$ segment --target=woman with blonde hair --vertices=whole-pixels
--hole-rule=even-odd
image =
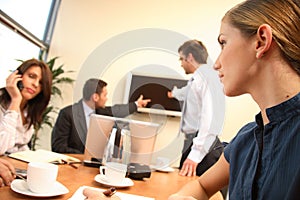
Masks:
[[[218,162],[197,180],[189,183],[176,193],[170,196],[168,200],[191,199],[207,199],[229,183],[229,199],[299,199],[300,175],[300,81],[300,0],[247,0],[228,11],[223,18],[218,39],[222,50],[215,64],[215,68],[219,73],[220,79],[224,86],[224,91],[227,96],[238,96],[244,94],[250,94],[261,110],[255,117],[255,122],[249,123],[243,127],[225,149]]]

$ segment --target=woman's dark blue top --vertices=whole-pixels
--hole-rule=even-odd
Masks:
[[[261,114],[256,115],[256,122],[249,123],[242,128],[234,139],[227,146],[224,151],[225,158],[230,164],[230,173],[229,196],[230,200],[253,199],[271,200],[296,199],[300,199],[300,121],[300,92],[299,94],[285,102],[266,110],[267,115],[270,122],[264,126]]]

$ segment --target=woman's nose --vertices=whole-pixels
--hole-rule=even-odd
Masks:
[[[220,68],[218,64],[216,62],[213,67],[215,69],[213,70],[218,70]]]
[[[38,87],[40,83],[39,84],[39,80],[34,80],[33,83],[34,87]]]

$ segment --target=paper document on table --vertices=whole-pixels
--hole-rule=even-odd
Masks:
[[[80,162],[80,160],[76,158],[66,155],[50,151],[41,149],[35,150],[37,151],[27,150],[9,154],[8,156],[12,158],[27,162],[59,162],[64,161],[72,163],[73,162]]]
[[[129,194],[118,192],[117,192],[113,195],[117,195],[121,200],[155,200],[155,198],[151,198],[137,195]],[[106,190],[98,188],[86,186],[82,186],[78,188],[71,198],[68,199],[71,200],[84,200],[86,198],[83,194],[84,187],[85,188],[90,188],[97,191],[102,192]]]

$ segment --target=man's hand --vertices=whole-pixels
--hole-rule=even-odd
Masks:
[[[22,75],[18,74],[18,72],[17,70],[12,73],[6,78],[6,87],[5,87],[11,98],[11,102],[8,109],[18,111],[22,100],[22,96],[20,91],[17,86],[18,81],[21,81],[22,79]]]
[[[170,91],[167,92],[167,97],[170,98],[174,98],[172,92]]]
[[[137,102],[137,107],[146,107],[149,102],[151,102],[151,99],[143,99],[143,95],[139,95],[141,96],[137,99],[136,104]]]
[[[179,175],[184,176],[196,176],[196,170],[198,163],[195,162],[187,158],[184,162],[182,167],[179,173]]]

